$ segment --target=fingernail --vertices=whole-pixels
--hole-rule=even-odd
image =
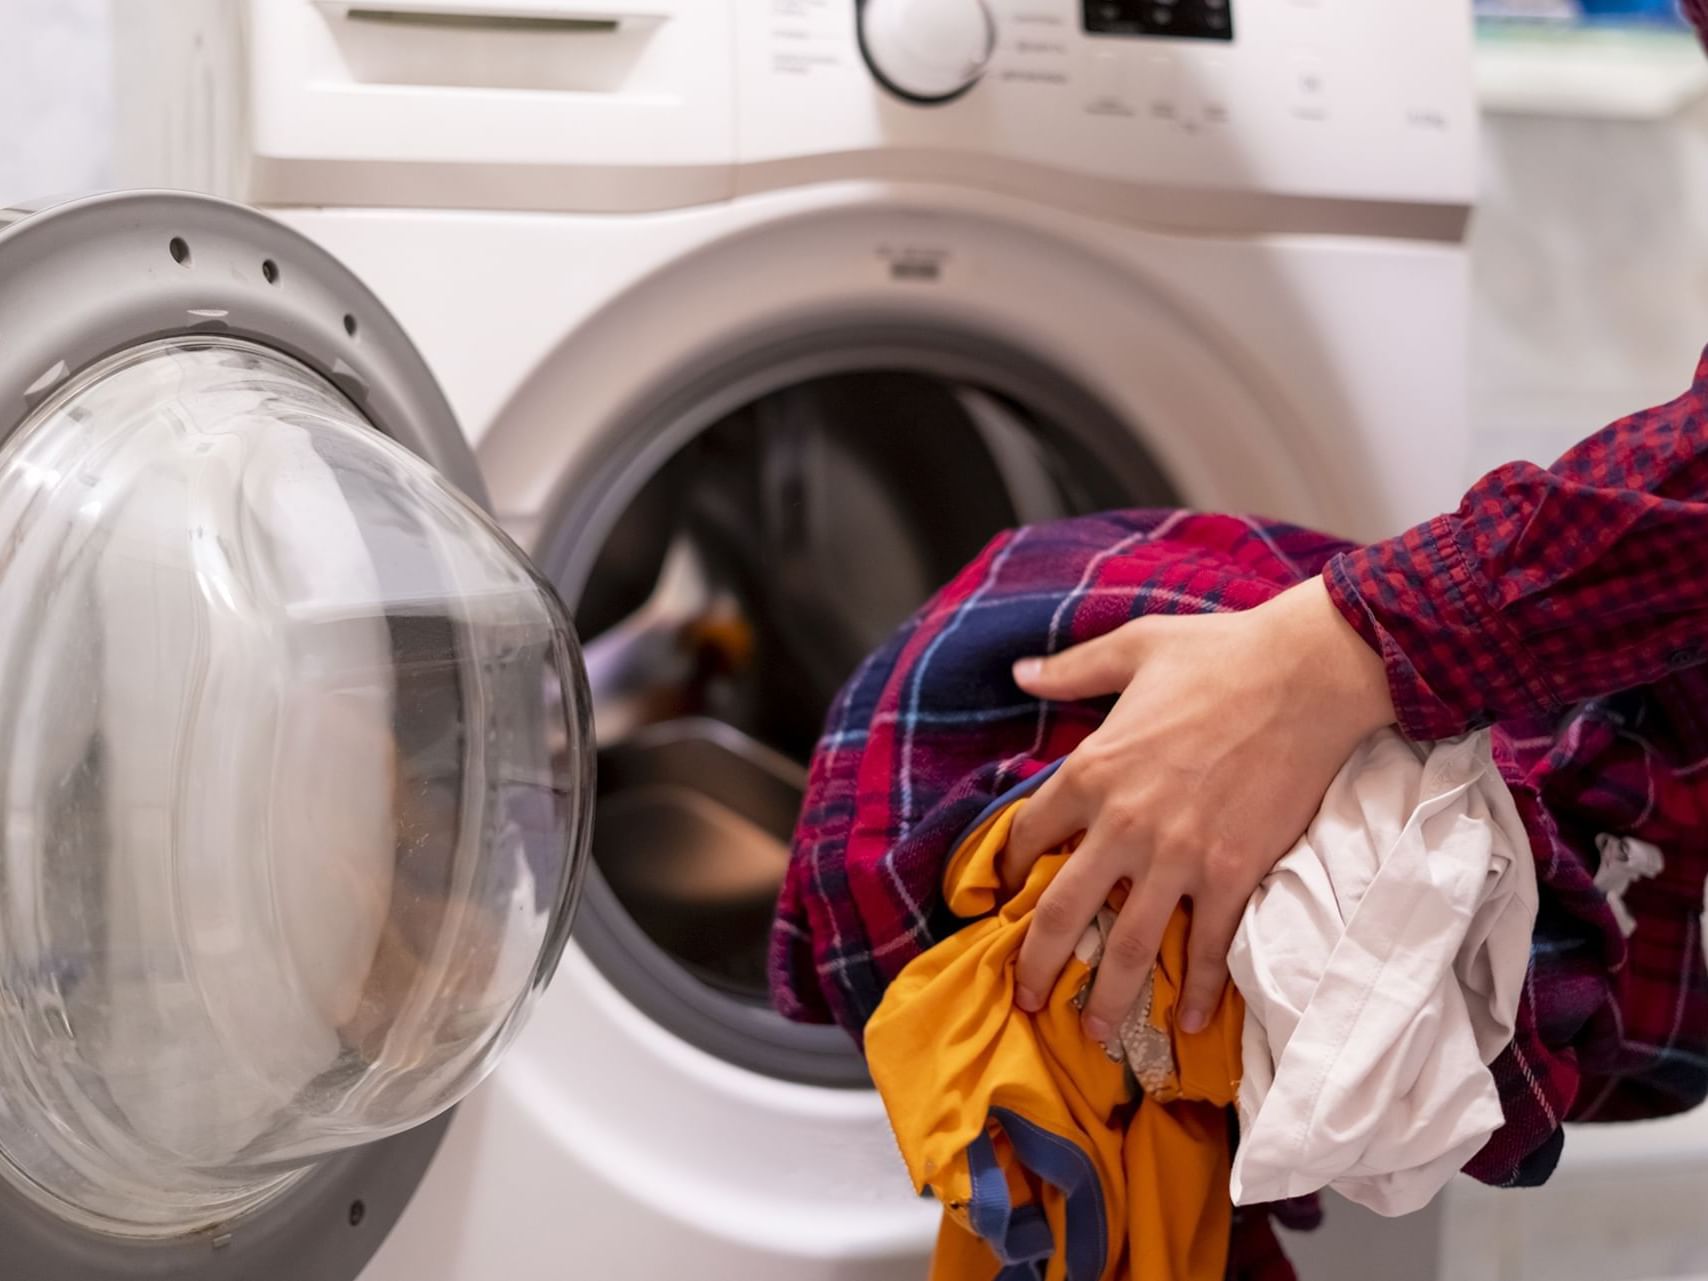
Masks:
[[[1018,681],[1022,681],[1034,679],[1042,674],[1044,664],[1042,660],[1037,658],[1028,658],[1014,662],[1012,670],[1014,678]]]
[[[1111,1035],[1111,1030],[1108,1024],[1102,1019],[1092,1016],[1087,1016],[1084,1020],[1083,1025],[1086,1032],[1093,1040],[1100,1044],[1108,1043]]]
[[[1041,1008],[1043,1003],[1036,993],[1021,985],[1017,990],[1016,999],[1019,1008],[1028,1013],[1035,1013]]]
[[[1191,1009],[1184,1012],[1181,1019],[1181,1029],[1188,1034],[1196,1034],[1203,1031],[1208,1023],[1208,1016],[1200,1009]]]

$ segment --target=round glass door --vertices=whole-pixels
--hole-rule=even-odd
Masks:
[[[489,1071],[558,961],[581,878],[592,803],[591,729],[581,657],[559,600],[494,524],[426,463],[385,436],[314,369],[267,347],[229,337],[159,339],[99,362],[54,391],[0,447],[0,1162],[0,1179],[66,1220],[106,1234],[167,1237],[230,1221],[266,1202],[328,1154],[400,1132],[452,1107]]]

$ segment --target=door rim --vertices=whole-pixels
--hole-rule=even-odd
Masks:
[[[1002,337],[973,325],[895,313],[868,312],[834,317],[812,327],[793,323],[759,336],[748,334],[654,383],[650,393],[601,434],[599,445],[561,477],[528,551],[573,613],[598,553],[629,500],[682,446],[740,407],[815,378],[878,370],[911,372],[983,388],[1011,398],[1071,441],[1086,461],[1107,467],[1121,491],[1137,504],[1176,492],[1147,447],[1141,425],[1127,424],[1070,374]],[[793,1083],[844,1089],[869,1088],[870,1076],[851,1039],[835,1025],[799,1024],[702,983],[640,929],[596,866],[590,867],[573,938],[602,976],[630,1003],[669,1033],[731,1065]]]
[[[0,443],[9,437],[30,410],[69,378],[127,348],[166,337],[220,336],[247,339],[293,356],[337,387],[377,429],[426,460],[486,511],[491,509],[480,469],[433,374],[395,318],[353,272],[306,236],[246,206],[209,196],[162,189],[104,193],[0,211]]]
[[[305,236],[241,204],[192,193],[139,189],[0,208],[0,447],[57,388],[111,356],[164,338],[237,338],[292,356],[338,389],[373,427],[421,457],[485,511],[491,508],[478,465],[434,376],[395,318],[348,268]],[[102,1233],[71,1224],[0,1179],[0,1275],[63,1277],[67,1281],[135,1281],[139,1278],[300,1278],[304,1281],[351,1281],[383,1242],[430,1166],[455,1109],[414,1129],[316,1162],[298,1179],[243,1217],[178,1238],[151,1239]]]

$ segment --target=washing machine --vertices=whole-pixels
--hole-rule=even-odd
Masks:
[[[98,423],[116,410],[64,398],[142,349],[214,407],[235,403],[262,438],[336,418],[315,437],[338,483],[283,471],[320,498],[287,503],[247,488],[212,515],[172,506],[162,537],[242,545],[257,503],[283,556],[405,614],[410,591],[503,637],[490,583],[442,563],[469,539],[488,578],[535,575],[569,606],[580,650],[541,602],[495,700],[413,699],[410,732],[468,756],[471,717],[551,777],[558,808],[521,826],[485,899],[519,905],[517,955],[504,1018],[476,1062],[314,1144],[250,1135],[275,1182],[148,1232],[127,1231],[114,1189],[43,1197],[22,1123],[0,1111],[0,1214],[30,1228],[0,1239],[26,1277],[223,1276],[382,1281],[694,1276],[884,1281],[922,1276],[938,1213],[910,1190],[876,1096],[842,1032],[783,1022],[764,999],[765,934],[811,747],[833,693],[865,651],[1001,527],[1115,506],[1181,504],[1269,515],[1374,538],[1454,503],[1465,478],[1466,226],[1475,148],[1468,11],[1427,0],[407,0],[133,0],[116,8],[122,177],[160,191],[53,205],[0,233],[0,338],[29,334],[4,384],[7,430],[57,396],[57,423]],[[227,978],[182,1055],[279,1034],[304,967],[324,986],[368,964],[362,913],[324,892],[310,901],[340,946],[283,964],[250,1011]],[[301,773],[353,800],[396,785],[340,720]],[[415,543],[408,581],[374,588],[348,551],[417,524],[424,505],[458,533]],[[147,621],[159,650],[195,650],[222,578],[191,576]],[[378,634],[325,628],[268,661],[369,670]],[[103,1110],[37,1108],[68,1150],[126,1105]],[[214,791],[255,762],[240,753],[206,756],[181,789]],[[540,854],[542,830],[572,845],[591,811],[590,870]],[[13,1054],[48,1098],[57,1059]],[[312,860],[320,885],[345,873],[336,841]],[[216,899],[180,891],[188,913],[213,930]],[[327,495],[362,495],[354,534]],[[489,501],[503,535],[447,494]],[[172,400],[148,421],[202,421]],[[598,758],[583,804],[577,763]],[[76,472],[100,485],[98,450]],[[573,936],[556,937],[577,892]]]

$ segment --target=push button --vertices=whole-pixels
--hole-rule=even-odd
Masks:
[[[1093,55],[1090,68],[1089,85],[1092,97],[1098,99],[1118,96],[1120,85],[1120,65],[1114,53],[1107,50],[1098,50]]]
[[[1200,119],[1207,125],[1223,125],[1228,122],[1229,114],[1227,89],[1228,81],[1228,70],[1225,60],[1218,58],[1204,61],[1199,67],[1197,85]]]
[[[1126,59],[1110,49],[1098,49],[1093,51],[1087,66],[1085,110],[1095,115],[1130,116],[1134,114],[1127,78],[1128,64]]]
[[[1148,56],[1145,62],[1143,88],[1148,114],[1155,119],[1173,121],[1179,117],[1177,97],[1177,63],[1171,55],[1158,53]]]
[[[1320,99],[1326,90],[1325,76],[1320,58],[1313,54],[1300,54],[1295,61],[1295,90],[1301,98],[1309,100]]]
[[[1294,115],[1301,119],[1320,121],[1328,117],[1328,82],[1322,59],[1314,53],[1304,52],[1296,55],[1292,64]]]

